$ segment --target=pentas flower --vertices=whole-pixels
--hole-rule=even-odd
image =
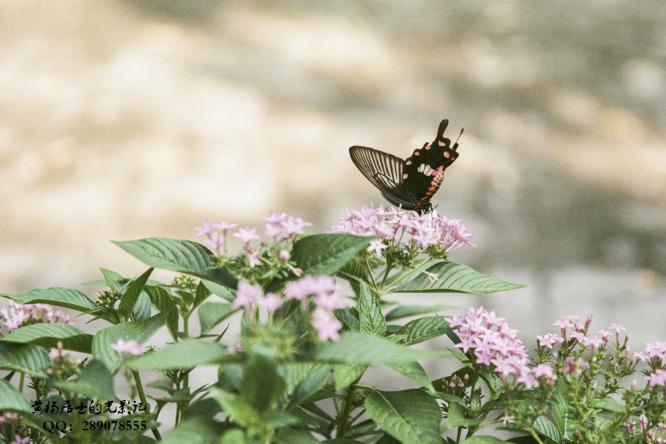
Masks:
[[[242,241],[244,245],[248,245],[252,241],[261,239],[260,238],[257,233],[256,229],[244,227],[245,228],[239,228],[237,232],[233,235],[238,238]]]
[[[111,348],[115,351],[120,354],[125,354],[135,356],[141,356],[144,352],[142,345],[138,342],[134,340],[130,340],[126,341],[122,339],[120,339],[112,344]]]
[[[58,323],[71,324],[70,316],[63,312],[55,310],[49,306],[44,304],[20,304],[10,301],[8,306],[0,309],[0,331],[7,333],[11,332],[25,325],[36,323]]]
[[[232,303],[232,308],[236,309],[241,308],[247,309],[251,308],[253,304],[257,304],[263,296],[263,289],[258,285],[252,285],[244,281],[239,281],[236,293],[236,297]]]
[[[1,426],[6,423],[8,423],[17,422],[20,418],[21,417],[17,414],[12,412],[5,412],[7,413],[0,414],[0,426]]]
[[[216,223],[212,223],[207,220],[206,219],[200,227],[195,227],[195,231],[198,236],[205,237],[204,243],[218,253],[222,250],[226,251],[226,245],[227,235],[229,231],[238,226],[235,224],[229,223],[222,221]]]
[[[304,302],[312,296],[316,307],[312,315],[311,322],[312,327],[317,331],[319,339],[323,341],[328,340],[337,340],[339,336],[339,332],[342,328],[342,324],[334,317],[334,310],[345,307],[344,302],[340,295],[341,288],[331,276],[306,276],[296,281],[292,281],[288,283],[285,289],[285,295],[287,299],[292,299]]]
[[[537,336],[538,345],[541,347],[544,347],[548,349],[552,349],[554,344],[560,344],[564,342],[564,337],[551,333],[546,334],[541,336]]]
[[[433,211],[429,213],[422,214],[412,211],[405,211],[394,208],[387,209],[380,205],[376,208],[364,207],[359,210],[348,212],[346,216],[331,228],[332,232],[353,234],[363,236],[377,236],[377,241],[370,242],[369,251],[379,257],[385,248],[393,246],[413,247],[423,251],[431,247],[437,247],[446,252],[452,251],[464,245],[471,245],[471,234],[461,221],[448,218]]]
[[[330,340],[334,341],[339,338],[339,332],[342,328],[342,323],[334,317],[333,313],[322,308],[316,308],[313,314],[311,323],[313,327],[317,331],[319,339],[322,341]]]
[[[509,327],[505,319],[499,317],[493,312],[489,312],[482,307],[476,308],[471,308],[463,315],[454,315],[450,321],[450,325],[458,334],[461,342],[455,345],[466,353],[472,353],[477,363],[492,367],[505,381],[513,376],[518,384],[531,388],[537,385],[537,379],[542,378],[551,381],[550,374],[547,374],[545,368],[539,368],[538,376],[529,368],[527,352],[522,342],[518,339],[516,330]]]
[[[646,378],[648,382],[648,386],[652,387],[659,386],[666,387],[666,370],[662,369],[658,369],[653,373],[649,374]]]

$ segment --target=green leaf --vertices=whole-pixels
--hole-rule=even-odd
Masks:
[[[10,299],[19,304],[29,304],[42,303],[71,309],[84,312],[96,307],[94,302],[88,298],[85,294],[77,290],[57,287],[53,287],[45,289],[34,289],[27,293],[9,294],[0,294],[0,296]]]
[[[437,402],[422,390],[409,390],[394,392],[383,392],[374,390],[366,397],[365,406],[368,414],[380,428],[401,442],[428,444],[441,444],[440,429],[441,413]]]
[[[435,390],[430,379],[425,371],[421,365],[416,362],[410,362],[412,363],[407,363],[396,365],[391,366],[392,369],[406,377],[409,378],[418,383],[423,387],[427,389],[430,393],[434,393]]]
[[[346,308],[342,309],[335,309],[334,313],[337,319],[341,321],[345,326],[351,330],[358,331],[360,328],[360,324],[357,311],[355,308]]]
[[[380,364],[391,365],[417,361],[421,359],[439,357],[441,353],[433,351],[417,351],[394,343],[384,338],[361,332],[347,332],[342,334],[338,341],[320,344],[315,353],[316,358],[326,361],[352,364],[369,365]]]
[[[363,282],[360,285],[360,289],[358,303],[358,307],[360,327],[360,331],[380,336],[384,336],[386,332],[386,322],[380,308],[378,301],[372,294],[367,284]]]
[[[104,401],[109,400],[117,400],[113,387],[113,376],[107,367],[100,361],[96,360],[92,360],[84,367],[79,376],[75,381],[62,381],[56,382],[56,387],[60,389],[80,394],[92,399],[100,400]]]
[[[291,397],[293,404],[300,404],[311,398],[324,388],[331,370],[330,366],[324,364],[311,362],[291,362],[281,366],[278,371],[284,379],[287,385],[286,393]]]
[[[282,428],[277,435],[275,441],[276,444],[319,444],[320,442],[307,432],[303,431],[285,428]]]
[[[3,379],[0,379],[0,411],[8,410],[18,412],[31,414],[32,410],[21,394],[11,385]]]
[[[9,343],[29,344],[52,348],[56,346],[59,341],[63,342],[63,347],[68,350],[86,353],[90,353],[92,336],[71,325],[51,323],[37,323],[24,326],[0,338],[0,342]]]
[[[228,301],[232,303],[235,298],[233,291],[226,287],[215,282],[207,280],[202,279],[201,282],[211,293],[216,295]]]
[[[120,301],[119,310],[122,315],[127,316],[131,313],[149,277],[154,268],[150,268],[139,277],[129,282],[129,283],[125,292],[122,296]]]
[[[608,397],[599,401],[595,404],[595,408],[598,408],[609,412],[616,413],[624,413],[626,408],[624,404],[613,398]]]
[[[447,321],[442,316],[434,316],[432,317],[425,317],[413,320],[406,324],[396,333],[395,337],[398,342],[405,345],[413,345],[442,335],[452,331]]]
[[[195,295],[192,307],[193,310],[206,300],[211,294],[210,290],[207,289],[205,285],[200,282],[197,286],[195,291]]]
[[[236,423],[244,427],[248,427],[258,423],[260,419],[258,413],[249,402],[238,395],[233,394],[218,388],[214,387],[210,391],[211,396],[221,405],[225,413],[231,417]]]
[[[194,444],[218,444],[222,431],[222,426],[212,421],[212,419],[200,416],[185,419],[181,422],[159,442],[162,444],[179,444],[183,443]],[[228,441],[237,444],[244,442],[242,441]]]
[[[352,365],[338,364],[334,366],[334,381],[336,390],[341,390],[346,388],[360,378],[364,374],[367,369],[367,365]]]
[[[0,369],[16,371],[22,372],[32,376],[42,377],[46,377],[45,369],[48,368],[51,363],[46,349],[39,346],[23,344],[12,344],[6,343],[0,345]]]
[[[209,302],[205,302],[198,308],[198,313],[201,335],[208,333],[213,328],[235,313],[237,309],[232,308],[231,304],[225,303]]]
[[[225,432],[222,436],[218,444],[247,444],[247,440],[243,431],[239,429],[232,429]]]
[[[539,416],[532,425],[536,431],[559,444],[562,440],[561,435],[556,425],[545,416]]]
[[[261,355],[252,355],[247,363],[244,371],[241,395],[241,398],[248,402],[257,412],[263,412],[272,408],[286,389],[286,385],[284,381],[277,371],[275,363],[271,360]]]
[[[102,361],[113,373],[116,369],[121,360],[119,354],[112,349],[112,345],[121,339],[126,341],[130,340],[134,340],[140,343],[144,343],[150,339],[164,324],[168,314],[166,313],[161,313],[144,321],[128,322],[114,325],[98,331],[94,336],[92,342],[92,353],[95,359]]]
[[[135,305],[132,310],[132,315],[134,320],[146,320],[150,318],[152,314],[151,305],[151,301],[149,297],[146,292],[142,292],[139,296]]]
[[[464,440],[461,444],[496,444],[505,443],[511,441],[504,441],[500,439],[491,436],[481,435],[476,435],[471,437]]]
[[[447,424],[449,429],[459,427],[474,427],[480,425],[483,419],[478,418],[470,418],[466,416],[465,407],[456,403],[449,403],[448,410],[448,417]]]
[[[166,313],[167,315],[166,325],[174,341],[178,339],[179,315],[176,304],[173,301],[169,292],[165,288],[154,286],[146,286],[144,289],[148,295],[152,304],[155,306],[160,313]]]
[[[424,273],[420,273],[417,277],[393,290],[396,292],[458,292],[476,294],[486,294],[520,288],[524,287],[524,285],[509,282],[482,274],[467,266],[452,262],[443,262],[430,267],[427,271],[435,274],[439,277],[437,281],[433,283]]]
[[[128,241],[114,241],[112,242],[145,264],[151,267],[204,276],[216,265],[216,257],[207,247],[192,241],[154,237]]]
[[[125,364],[128,368],[135,370],[141,370],[145,369],[160,370],[189,369],[200,365],[213,363],[221,360],[228,355],[225,347],[219,343],[195,339],[190,339],[177,342],[152,352],[127,361]]]
[[[129,280],[118,273],[104,268],[100,268],[100,272],[102,273],[104,280],[107,286],[111,289],[116,291],[120,291],[121,289]]]
[[[343,234],[316,234],[299,238],[294,244],[292,255],[293,259],[299,268],[306,274],[316,275],[327,274],[334,274],[366,247],[372,238]]]
[[[454,308],[453,306],[443,305],[439,304],[437,305],[422,306],[412,305],[402,305],[391,310],[385,317],[387,321],[391,321],[404,318],[427,313],[443,311],[448,310]]]

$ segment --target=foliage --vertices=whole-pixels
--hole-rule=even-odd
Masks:
[[[448,318],[440,314],[451,308],[443,305],[415,306],[387,302],[387,294],[423,292],[434,298],[445,292],[485,294],[521,287],[448,260],[451,250],[469,244],[469,234],[462,223],[436,215],[367,208],[343,218],[332,233],[304,235],[305,221],[279,213],[267,217],[264,237],[254,229],[207,222],[197,229],[207,245],[188,240],[151,238],[115,243],[150,268],[133,278],[104,269],[96,300],[79,291],[56,287],[3,296],[11,302],[0,311],[0,371],[0,442],[94,442],[291,443],[417,442],[422,443],[569,443],[662,442],[664,434],[666,344],[653,342],[642,354],[631,355],[620,327],[589,335],[590,321],[560,320],[560,333],[541,336],[532,358],[503,319],[480,308]],[[402,376],[408,389],[392,391],[362,383],[365,373],[374,367],[386,367]],[[428,375],[421,362],[447,357],[460,363],[453,374]],[[121,400],[115,386],[119,378],[126,379],[133,408],[115,412],[100,407]],[[202,365],[214,368],[217,377],[193,387],[190,373]],[[92,333],[73,326],[68,316],[52,307],[73,310],[82,320],[95,321]],[[147,344],[161,328],[170,333],[170,343],[156,348]],[[622,382],[642,367],[648,382],[627,387]],[[170,283],[152,280],[156,268],[178,273]],[[229,253],[230,234],[239,239],[243,249],[238,254]],[[239,325],[240,342],[227,341],[229,325]],[[175,424],[165,423],[164,407],[176,407]],[[105,421],[128,423],[123,430],[104,429]],[[161,377],[145,387],[143,379],[148,371]],[[66,429],[48,429],[47,422],[67,424]],[[71,414],[64,406],[89,406]],[[497,428],[513,438],[495,438]],[[422,344],[440,337],[438,343]]]

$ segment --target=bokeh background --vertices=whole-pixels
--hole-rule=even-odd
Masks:
[[[434,200],[440,212],[464,220],[475,236],[476,247],[456,252],[453,257],[482,271],[529,285],[525,289],[487,297],[418,296],[419,301],[492,306],[526,338],[551,329],[559,315],[595,313],[597,329],[616,321],[626,325],[636,346],[666,337],[666,8],[662,0],[521,2],[517,0],[469,1],[325,1],[103,0],[0,0],[0,292],[13,292],[48,286],[83,288],[80,283],[97,278],[99,265],[135,276],[144,268],[108,241],[155,236],[194,238],[193,227],[206,218],[259,226],[261,217],[276,209],[303,216],[325,231],[346,209],[381,200],[378,192],[358,173],[348,157],[347,147],[360,143],[404,156],[432,137],[441,118],[450,118],[452,131],[465,126],[459,157]]]

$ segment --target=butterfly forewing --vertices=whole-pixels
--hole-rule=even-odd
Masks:
[[[403,181],[404,161],[396,156],[369,147],[357,146],[352,146],[349,151],[353,162],[362,173],[374,186],[380,190],[383,196],[393,204],[401,206],[406,209],[413,209],[415,196],[408,190]]]

